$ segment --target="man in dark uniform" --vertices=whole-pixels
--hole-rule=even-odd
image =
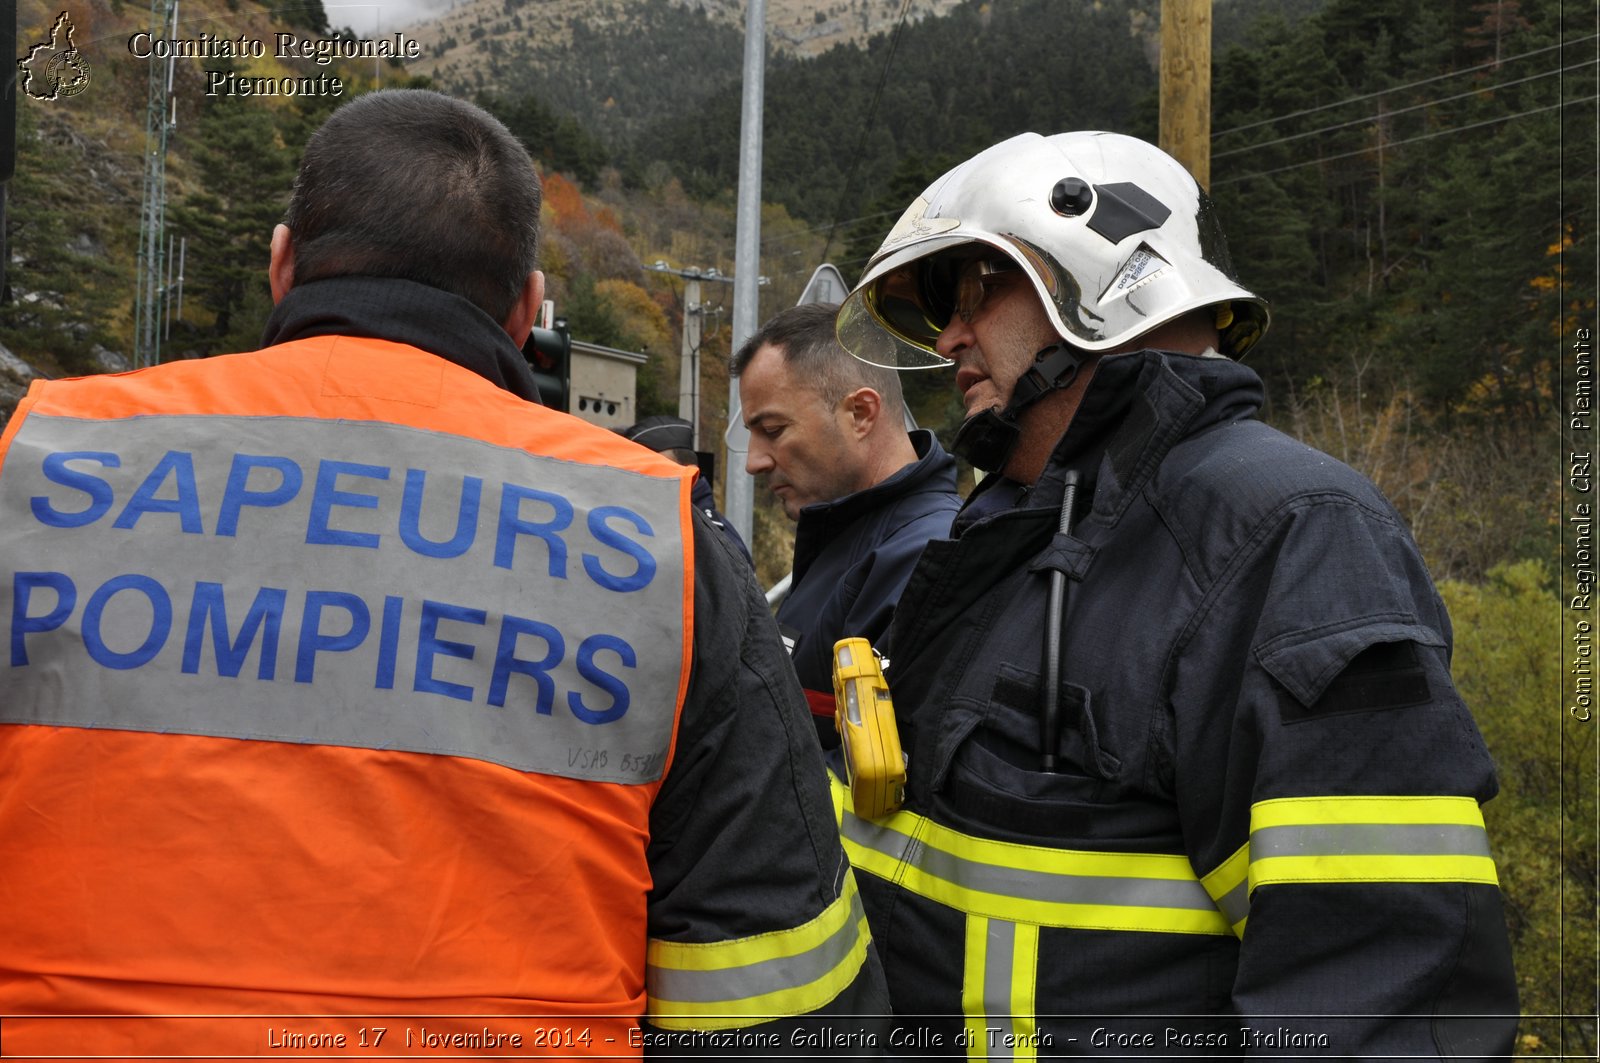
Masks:
[[[1510,1053],[1518,1006],[1500,894],[1479,807],[1497,791],[1492,762],[1449,677],[1450,623],[1402,519],[1365,477],[1259,422],[1260,379],[1236,361],[1268,326],[1267,305],[1235,281],[1209,201],[1181,165],[1147,143],[1112,133],[1008,139],[953,169],[910,205],[838,315],[840,342],[866,362],[899,367],[951,364],[967,410],[955,450],[990,471],[956,520],[952,539],[929,544],[902,597],[888,638],[889,679],[910,763],[904,808],[878,820],[841,815],[898,1015],[952,1017],[918,1021],[916,1046],[935,1052],[990,1054],[1324,1054],[1355,1058],[1484,1057]]]
[[[764,477],[790,519],[797,522],[791,585],[776,613],[824,747],[836,747],[832,678],[832,651],[838,639],[855,636],[881,642],[902,590],[926,541],[944,536],[961,501],[956,492],[956,464],[929,430],[907,431],[898,374],[851,358],[834,336],[835,303],[813,303],[790,308],[775,316],[734,355],[730,370],[739,380],[742,413],[750,432],[746,471]]]

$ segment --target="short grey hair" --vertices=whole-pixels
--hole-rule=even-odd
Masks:
[[[897,420],[903,420],[904,402],[898,371],[864,362],[850,355],[838,342],[835,330],[838,303],[810,303],[786,309],[768,320],[759,331],[743,344],[730,361],[731,376],[740,376],[761,348],[770,345],[778,349],[794,376],[808,384],[831,408],[857,388],[866,386],[876,391]]]

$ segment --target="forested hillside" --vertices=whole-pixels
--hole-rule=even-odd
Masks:
[[[1595,835],[1563,826],[1595,823],[1594,732],[1574,729],[1556,703],[1574,689],[1559,630],[1563,461],[1572,448],[1562,380],[1572,336],[1596,323],[1596,5],[1568,0],[1216,0],[1211,187],[1241,280],[1272,302],[1273,327],[1248,360],[1268,382],[1267,418],[1373,477],[1409,522],[1457,620],[1456,674],[1500,765],[1502,795],[1487,807],[1522,978],[1524,1053],[1594,1055]],[[733,270],[741,30],[667,0],[605,0],[607,16],[570,22],[570,47],[540,48],[537,3],[510,0],[478,43],[490,56],[462,83],[433,83],[487,105],[527,144],[546,178],[544,262],[551,293],[581,339],[650,353],[640,384],[640,413],[676,411],[683,282],[646,264]],[[968,0],[951,11],[809,59],[774,48],[767,67],[762,229],[762,318],[793,302],[815,266],[828,259],[852,279],[912,197],[949,166],[1013,132],[1102,128],[1155,137],[1158,0]],[[125,0],[86,0],[72,8],[94,75],[88,92],[69,101],[19,103],[19,160],[6,214],[11,299],[0,304],[0,343],[41,372],[60,375],[124,367],[130,353],[148,69],[123,47],[147,9]],[[182,318],[174,316],[166,357],[196,357],[253,346],[268,307],[265,250],[306,135],[338,100],[206,98],[198,60],[178,64],[167,223],[187,244]],[[189,19],[231,34],[328,29],[323,4],[184,0]],[[731,290],[707,283],[700,395],[707,443],[725,427]],[[960,413],[948,373],[907,377],[917,418],[950,438]],[[757,567],[768,585],[786,571],[790,526],[763,500],[757,509]],[[336,64],[353,91],[430,82],[400,65]],[[19,42],[45,29],[58,8],[22,0]],[[0,418],[8,414],[22,384],[0,358]]]
[[[39,370],[54,375],[127,367],[132,350],[136,261],[146,162],[146,117],[151,61],[132,57],[129,37],[148,28],[148,8],[113,0],[93,0],[73,7],[74,43],[88,63],[91,79],[81,96],[44,102],[21,92],[17,104],[17,164],[7,190],[8,299],[0,304],[0,338]],[[231,59],[185,59],[172,65],[167,215],[172,236],[187,239],[187,320],[174,323],[173,354],[201,354],[255,342],[268,304],[262,268],[272,225],[281,217],[300,144],[339,100],[325,96],[263,99],[205,94],[206,69],[284,75],[290,68],[269,58],[247,66]],[[270,41],[275,30],[318,35],[330,31],[321,0],[270,5],[223,0],[195,0],[185,4],[184,32]],[[19,44],[46,39],[60,8],[46,0],[25,0],[17,6]],[[373,86],[374,67],[342,62],[307,68],[338,73],[358,92]],[[0,376],[0,413],[8,414],[19,391]],[[389,83],[402,83],[403,71],[388,66]]]

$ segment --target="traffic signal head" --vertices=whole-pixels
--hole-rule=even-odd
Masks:
[[[523,353],[531,366],[542,404],[550,408],[570,413],[571,338],[564,318],[557,318],[552,329],[535,327],[523,347]]]

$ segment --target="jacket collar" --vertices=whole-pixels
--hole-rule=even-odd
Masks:
[[[961,623],[1007,575],[1024,565],[1034,571],[1058,568],[1074,580],[1084,578],[1101,541],[1092,529],[1114,525],[1176,446],[1215,425],[1248,418],[1259,408],[1264,393],[1256,373],[1230,360],[1147,350],[1102,360],[1072,421],[1054,449],[1043,474],[1031,488],[996,476],[981,484],[990,500],[963,510],[948,541],[930,542],[900,602],[886,648],[900,666],[916,670],[923,654],[948,645],[929,634]],[[1080,482],[1073,534],[1059,535],[1057,517],[1068,469],[1079,472]]]
[[[793,567],[796,579],[837,535],[863,515],[882,508],[905,496],[924,491],[953,494],[956,490],[956,460],[940,445],[932,431],[918,428],[909,433],[917,459],[903,467],[887,478],[867,488],[839,498],[806,506],[800,512],[797,523]]]
[[[404,279],[352,276],[320,280],[292,287],[271,313],[263,334],[262,347],[323,335],[357,336],[387,340],[419,348],[468,369],[529,402],[540,403],[537,386],[524,356],[501,326],[470,301],[435,288]]]
[[[1093,496],[1092,514],[1105,523],[1114,523],[1180,441],[1224,421],[1251,418],[1265,397],[1259,377],[1251,370],[1228,358],[1148,350],[1103,359],[1071,424],[1055,448],[1030,498],[1030,505],[1056,507],[1060,504],[1067,469],[1079,471],[1081,497]]]

